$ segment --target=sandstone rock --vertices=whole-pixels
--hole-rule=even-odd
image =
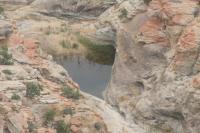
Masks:
[[[127,119],[132,119],[140,123],[148,129],[148,132],[177,132],[181,133],[188,132],[198,132],[199,128],[196,124],[200,119],[198,116],[199,112],[197,108],[199,93],[199,37],[199,28],[198,5],[197,1],[184,0],[180,1],[160,0],[152,0],[149,5],[146,14],[148,18],[143,24],[135,23],[135,26],[140,28],[131,29],[129,23],[123,24],[117,34],[117,55],[113,69],[112,78],[107,90],[106,97],[109,102],[110,103],[119,107],[119,110],[123,112]],[[131,22],[135,21],[136,17]],[[155,128],[157,126],[160,128]]]
[[[13,90],[22,91],[26,89],[25,85],[19,81],[0,81],[1,86],[0,91],[0,92],[9,90]]]
[[[32,118],[31,114],[28,110],[24,110],[19,113],[14,113],[8,114],[8,121],[7,123],[8,129],[10,132],[11,133],[18,133],[25,132],[25,129],[28,128],[27,121]]]
[[[192,86],[195,88],[200,89],[200,78],[198,74],[197,76],[195,76],[192,80]]]
[[[3,133],[4,131],[4,122],[3,117],[0,116],[0,133]]]
[[[8,21],[0,20],[0,38],[4,39],[7,37],[8,37],[9,34],[12,33],[12,26]],[[1,40],[2,39],[0,39],[0,40]]]
[[[65,69],[62,67],[53,62],[48,61],[45,65],[39,68],[40,71],[43,76],[52,81],[54,81],[60,83],[64,83],[68,80],[67,79],[69,76]]]
[[[43,96],[38,100],[42,103],[47,104],[54,104],[59,103],[60,100],[57,98],[50,95],[48,96]]]
[[[9,78],[13,80],[22,79],[31,79],[31,77],[29,75],[22,67],[18,66],[2,66],[0,69],[1,74],[3,75],[3,73],[5,77],[9,77],[7,76],[11,77]],[[9,75],[4,73],[2,72],[6,70],[11,72],[11,74]]]
[[[186,27],[183,33],[180,37],[178,41],[176,51],[175,56],[171,64],[170,65],[170,69],[173,71],[175,71],[180,74],[191,74],[193,71],[193,66],[196,62],[198,58],[199,52],[199,45],[200,41],[198,37],[200,33],[199,30],[199,19],[197,18],[190,25]]]
[[[110,27],[104,27],[106,28],[102,28],[98,30],[97,29],[96,36],[95,37],[99,40],[104,41],[110,43],[115,43],[115,38],[116,40],[115,36],[116,38],[116,34],[114,30],[115,29],[113,29]]]
[[[74,125],[72,125],[71,128],[72,133],[78,133],[80,130],[80,128]]]
[[[164,27],[164,23],[158,19],[154,17],[152,18],[151,18],[145,22],[143,26],[141,27],[139,32],[137,38],[136,38],[139,43],[142,42],[140,43],[150,44],[155,43],[166,46],[169,46],[169,42],[167,37],[165,33],[163,31]]]
[[[169,20],[171,25],[186,25],[193,20],[194,16],[195,9],[199,7],[196,6],[198,6],[197,1],[193,1],[187,0],[181,1],[179,2],[167,0],[162,1],[158,0],[152,0],[154,1],[150,2],[149,13],[150,15],[160,17],[158,18]]]
[[[0,0],[0,2],[11,4],[27,4],[33,1],[35,0],[11,0],[13,1],[7,0]]]
[[[49,128],[39,128],[37,131],[37,133],[55,133],[57,132],[53,129]]]
[[[80,18],[88,18],[98,16],[115,2],[114,0],[110,0],[106,1],[98,0],[95,1],[91,0],[86,1],[76,0],[67,0],[69,1],[61,0],[56,1],[52,0],[37,0],[33,2],[32,6],[42,9],[46,9],[48,11],[46,12],[49,16],[50,15],[61,17],[65,17]],[[65,12],[66,11],[68,12]]]
[[[77,127],[81,126],[81,123],[80,119],[82,118],[78,117],[74,117],[70,120],[70,124],[73,125],[77,126]]]

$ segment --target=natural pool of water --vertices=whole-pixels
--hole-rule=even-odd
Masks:
[[[98,97],[101,98],[103,98],[103,92],[105,89],[111,77],[112,67],[112,65],[104,65],[92,62],[82,57],[78,57],[74,56],[76,57],[60,58],[55,58],[56,62],[63,66],[68,72],[72,79],[80,85],[82,91],[83,91]]]

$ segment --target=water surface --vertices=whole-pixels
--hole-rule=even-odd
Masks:
[[[67,58],[62,58],[58,59],[57,57],[56,61],[66,69],[71,77],[72,77],[72,79],[80,85],[82,91],[83,91],[98,97],[101,98],[103,97],[102,94],[106,87],[111,77],[112,65],[104,65],[95,63],[88,60],[82,57],[69,57]]]

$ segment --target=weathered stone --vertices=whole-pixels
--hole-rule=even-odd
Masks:
[[[0,20],[0,38],[2,38],[3,39],[9,36],[10,33],[12,33],[12,26],[8,21]],[[0,39],[0,40],[1,40],[2,39]]]
[[[3,133],[4,131],[4,123],[5,123],[2,116],[0,116],[0,133]]]
[[[49,128],[39,128],[37,131],[37,133],[55,133],[57,132],[53,129]]]
[[[71,128],[72,133],[78,133],[80,130],[80,128],[74,125],[72,125]]]

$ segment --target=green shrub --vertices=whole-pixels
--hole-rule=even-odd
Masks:
[[[20,96],[15,93],[14,93],[11,98],[13,100],[20,100],[22,98]]]
[[[102,128],[102,124],[98,122],[97,121],[94,125],[94,126],[96,130],[100,130]]]
[[[71,107],[67,107],[63,110],[63,114],[67,115],[71,115],[71,117],[74,113]]]
[[[96,43],[87,38],[82,36],[78,36],[78,39],[79,43],[83,44],[88,50],[88,52],[86,56],[86,57],[88,60],[96,62],[100,64],[108,65],[112,65],[114,63],[115,53],[115,49],[113,45],[111,44],[106,44]]]
[[[65,98],[79,99],[80,98],[80,94],[78,90],[73,89],[69,87],[64,87],[62,90],[62,96],[67,97]]]
[[[64,48],[71,48],[69,46],[69,42],[65,40],[61,40],[63,41],[60,41],[60,45]]]
[[[70,125],[65,123],[64,121],[58,121],[56,125],[56,129],[57,133],[71,133],[70,129]]]
[[[73,49],[78,49],[79,45],[76,43],[75,42],[72,46]]]
[[[0,13],[1,15],[4,11],[4,9],[1,5],[0,7]]]
[[[59,73],[63,76],[66,76],[66,73],[65,72],[61,72]]]
[[[148,5],[149,5],[149,3],[153,0],[144,0],[144,3]]]
[[[51,122],[54,121],[54,118],[56,114],[56,111],[52,109],[48,110],[44,115],[44,124],[46,125]]]
[[[30,98],[32,98],[36,96],[39,96],[40,94],[41,89],[42,91],[42,87],[38,84],[31,82],[29,83],[27,83],[26,86],[27,87],[26,92],[26,96]]]
[[[6,69],[6,70],[1,71],[5,74],[10,75],[14,74],[11,72],[11,71]]]
[[[51,33],[51,31],[50,30],[46,30],[45,33],[46,35],[50,35]]]
[[[0,47],[0,65],[13,65],[12,55],[8,53],[8,49],[5,45],[4,47]]]
[[[28,122],[28,129],[29,133],[33,133],[35,131],[36,127],[36,126],[33,122],[29,121]]]
[[[128,11],[124,8],[120,10],[120,13],[119,18],[123,19],[121,18],[127,18],[128,16]]]

